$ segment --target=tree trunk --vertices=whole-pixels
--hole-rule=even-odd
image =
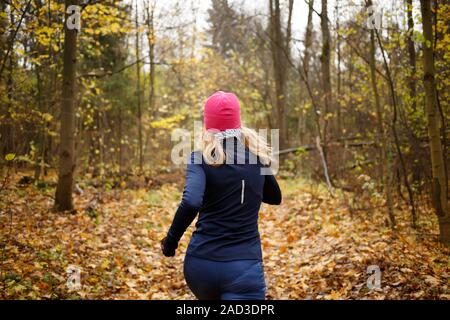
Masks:
[[[15,65],[13,49],[15,40],[14,33],[10,32],[7,43],[2,43],[1,46],[5,48],[5,52],[2,51],[2,66],[7,65],[6,85],[7,91],[7,97],[5,105],[4,124],[1,128],[0,137],[0,141],[2,145],[1,150],[1,154],[4,155],[16,152],[15,139],[15,131],[14,120],[12,116],[13,106],[14,78],[14,63]],[[14,26],[15,20],[12,12],[13,8],[10,6],[10,24]],[[6,8],[6,4],[3,4]],[[5,39],[6,35],[4,35]]]
[[[339,137],[342,132],[342,113],[340,101],[341,95],[341,38],[340,34],[339,13],[339,6],[340,4],[338,0],[336,2],[336,33],[337,33],[336,37],[337,61],[337,93],[336,97],[337,119],[337,128],[336,132]]]
[[[68,13],[65,14],[64,33],[63,78],[62,91],[60,135],[59,160],[59,172],[55,198],[55,208],[60,211],[73,210],[73,202],[72,195],[73,181],[75,166],[74,143],[75,110],[76,92],[76,79],[77,29],[70,30],[67,25]],[[71,5],[78,5],[78,0],[65,0],[65,10]]]
[[[416,87],[415,83],[416,65],[416,58],[415,47],[413,39],[414,23],[412,12],[413,8],[412,0],[406,0],[407,10],[407,15],[408,21],[407,19],[408,27],[407,39],[408,47],[408,55],[410,68],[409,85],[410,96],[412,100],[412,107],[413,111],[416,111]]]
[[[312,42],[312,27],[313,29],[312,20],[313,8],[314,4],[314,0],[310,0],[308,4],[308,12],[307,25],[304,42],[305,50],[304,48],[303,64],[303,68],[306,79],[307,81],[308,79],[309,70],[310,56],[310,49]]]
[[[147,34],[149,46],[150,73],[149,96],[149,109],[151,113],[154,118],[156,117],[155,102],[155,38],[154,21],[153,23],[154,17],[154,9],[153,5],[150,9],[150,4],[148,4],[147,9],[147,28],[148,26]]]
[[[140,40],[139,33],[138,10],[138,1],[136,0],[135,9],[136,10],[135,14],[136,42],[135,47],[136,61],[137,61],[136,65],[137,87],[137,111],[138,133],[138,148],[139,166],[139,170],[142,174],[143,168],[143,151],[142,124],[142,120],[141,97],[141,87],[140,89],[141,84],[140,73],[141,69],[140,64],[140,51],[139,44]]]
[[[321,3],[322,7],[322,11],[320,16],[321,20],[322,42],[322,51],[320,56],[321,66],[321,75],[322,89],[323,98],[322,103],[324,110],[322,119],[324,120],[323,124],[323,128],[321,136],[323,155],[324,166],[328,168],[328,126],[329,116],[331,105],[331,100],[332,92],[331,87],[330,64],[330,34],[328,22],[328,5],[327,0],[322,0]]]
[[[14,69],[15,61],[13,52],[10,52],[8,59],[7,78],[7,101],[6,120],[6,131],[5,138],[6,142],[4,148],[4,154],[16,152],[16,143],[15,139],[16,131],[15,121],[12,116],[14,105],[13,107],[13,103],[14,95],[13,97],[14,89]],[[11,23],[14,23],[14,18],[11,13]],[[11,38],[10,41],[14,42],[14,38]],[[14,46],[12,42],[10,46]]]
[[[38,137],[37,146],[37,154],[35,160],[35,169],[34,180],[36,181],[40,180],[41,176],[44,172],[45,164],[45,156],[47,153],[46,147],[47,139],[47,126],[48,124],[46,119],[43,119],[42,126],[38,125],[36,134]],[[36,103],[40,112],[46,112],[43,101],[43,96],[44,80],[41,75],[42,65],[38,64],[34,64],[34,69],[36,76]],[[44,52],[45,52],[45,48],[37,42],[33,46],[32,51],[36,52],[35,55],[38,56]],[[42,7],[42,1],[35,1],[35,8],[38,18]],[[37,20],[38,27],[42,27],[40,18]],[[48,68],[48,64],[44,64],[44,68]]]
[[[380,161],[379,174],[382,182],[386,200],[386,205],[391,226],[394,227],[396,223],[393,211],[391,189],[390,184],[390,180],[388,177],[390,173],[390,165],[386,153],[386,149],[388,144],[383,122],[383,115],[377,86],[375,56],[375,39],[374,30],[370,30],[370,49],[369,60],[371,83],[375,103],[377,119],[377,125],[379,156]],[[368,2],[368,6],[372,5],[370,0]]]
[[[312,21],[313,10],[314,0],[310,0],[308,3],[308,14],[306,30],[304,40],[304,50],[302,62],[299,66],[299,71],[300,76],[303,68],[304,82],[307,83],[309,82],[309,67],[311,54],[310,56],[310,50],[312,42],[312,32],[313,28]],[[298,126],[299,126],[300,142],[303,145],[305,142],[305,138],[304,136],[306,132],[306,120],[307,116],[306,111],[307,110],[301,109],[299,113]],[[304,91],[301,87],[299,91]]]
[[[119,149],[118,156],[119,177],[120,176],[122,176],[124,172],[123,167],[123,126],[122,111],[122,107],[119,107],[118,118],[118,139],[117,137],[118,144],[118,151]]]
[[[412,147],[413,153],[415,156],[413,163],[412,173],[412,177],[413,183],[417,185],[420,184],[421,169],[420,160],[420,145],[414,130],[417,126],[416,114],[417,110],[416,85],[416,54],[415,47],[413,39],[414,25],[413,14],[413,5],[412,0],[406,0],[407,21],[408,27],[407,35],[408,55],[409,64],[410,70],[408,83],[409,89],[409,93],[411,101],[411,112],[412,116],[413,128],[408,130]]]
[[[441,242],[450,247],[450,216],[448,211],[446,174],[444,164],[444,159],[440,137],[439,119],[437,103],[435,76],[435,70],[433,52],[433,45],[432,14],[430,0],[420,0],[421,8],[424,40],[422,45],[423,55],[424,84],[426,105],[426,110],[428,125],[428,130],[432,169],[432,182],[433,204],[439,220]]]
[[[283,35],[281,27],[281,17],[279,0],[269,0],[270,8],[270,25],[271,47],[275,79],[275,94],[277,122],[278,128],[280,131],[280,147],[284,149],[287,145],[286,111],[285,113],[286,97],[286,88],[287,76],[286,59],[284,55],[289,53],[282,51],[286,50],[285,43],[283,40]]]
[[[38,143],[37,153],[35,161],[35,171],[34,178],[37,182],[40,178],[44,171],[45,165],[45,156],[47,152],[46,150],[47,134],[47,121],[43,118],[44,124],[43,122],[41,129],[39,125],[36,133],[38,137],[37,145]],[[37,103],[39,110],[43,111],[42,94],[42,81],[40,72],[40,68],[37,64],[35,67],[37,92]]]
[[[3,61],[7,48],[7,35],[6,31],[9,23],[7,15],[0,15],[0,30],[4,31],[0,34],[0,61]],[[7,3],[5,1],[1,1],[0,4],[0,12],[6,12],[7,7]]]
[[[324,119],[323,137],[324,151],[325,159],[327,155],[326,147],[328,140],[327,133],[329,117],[329,113],[331,112],[332,96],[331,82],[330,69],[330,34],[328,22],[328,5],[327,0],[322,0],[321,24],[322,38],[322,50],[320,58],[321,62],[322,82],[323,93]]]

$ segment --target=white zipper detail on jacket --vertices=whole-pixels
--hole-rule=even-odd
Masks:
[[[243,204],[244,200],[244,196],[245,184],[245,180],[242,180],[242,184],[241,197],[241,204]]]

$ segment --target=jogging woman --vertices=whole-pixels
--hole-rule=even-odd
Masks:
[[[184,265],[184,276],[189,287],[198,299],[230,300],[235,299],[264,300],[266,288],[263,269],[260,237],[258,229],[258,213],[262,202],[270,204],[280,204],[282,198],[280,189],[273,175],[267,174],[271,161],[271,148],[252,130],[241,126],[239,101],[233,93],[218,91],[208,98],[204,107],[204,131],[201,151],[192,153],[187,165],[185,186],[182,199],[166,237],[160,242],[164,256],[174,256],[180,238],[199,212],[199,216],[185,256]]]

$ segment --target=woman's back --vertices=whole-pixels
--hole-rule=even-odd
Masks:
[[[200,167],[195,169],[204,173],[205,188],[196,228],[190,243],[187,253],[195,256],[222,261],[238,259],[261,259],[260,242],[258,228],[258,213],[262,201],[265,176],[261,174],[261,162],[251,163],[252,157],[248,149],[242,148],[240,153],[238,147],[241,142],[235,138],[229,138],[224,143],[233,143],[234,152],[227,152],[228,162],[220,166],[207,165],[203,159],[202,164],[193,164]],[[192,192],[197,202],[202,194]],[[202,157],[200,153],[195,153],[191,159]],[[198,178],[203,176],[197,173]]]

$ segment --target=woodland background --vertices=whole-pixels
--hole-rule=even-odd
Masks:
[[[415,0],[380,1],[324,0],[263,0],[159,1],[155,0],[97,1],[1,0],[0,5],[0,282],[1,299],[193,299],[181,275],[183,256],[193,226],[184,237],[175,259],[163,258],[158,245],[167,230],[182,194],[184,168],[171,163],[171,132],[176,128],[193,129],[194,120],[200,120],[204,99],[216,90],[233,91],[240,98],[244,122],[251,128],[280,128],[280,170],[277,176],[282,186],[284,199],[280,207],[262,206],[260,222],[269,299],[450,299],[449,274],[450,214],[448,210],[450,7],[445,1]],[[64,22],[70,5],[80,6],[81,29],[69,29]],[[367,288],[367,266],[376,265],[382,271],[381,288]],[[67,285],[71,265],[81,271],[81,286],[74,289]]]

